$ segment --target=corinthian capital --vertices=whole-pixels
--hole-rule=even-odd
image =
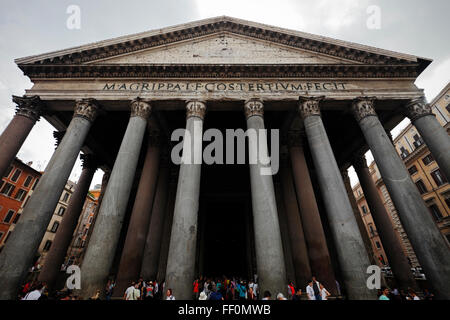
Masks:
[[[140,98],[135,98],[131,103],[131,113],[130,117],[140,117],[146,120],[150,117],[151,112],[152,108],[150,104],[148,102],[144,101]]]
[[[97,158],[92,154],[81,154],[80,157],[82,164],[83,169],[97,169],[99,162]]]
[[[187,119],[191,117],[197,117],[203,120],[205,116],[206,110],[206,105],[204,102],[196,100],[191,100],[193,101],[188,101],[186,105],[186,115]]]
[[[39,97],[40,96],[31,96],[29,97],[25,96],[21,97],[12,95],[13,102],[17,104],[16,109],[16,115],[24,116],[29,118],[34,121],[38,121],[42,113],[43,108],[43,104]]]
[[[423,116],[432,115],[432,109],[430,105],[426,103],[426,101],[424,97],[419,97],[421,98],[412,99],[409,103],[408,102],[404,108],[405,117],[406,115],[412,122]]]
[[[74,117],[80,117],[85,119],[91,122],[93,122],[96,118],[98,116],[99,108],[95,100],[96,99],[82,99],[77,101],[74,114]]]
[[[310,116],[319,116],[321,115],[320,110],[320,102],[325,98],[323,97],[306,97],[300,96],[299,99],[299,110],[301,118],[305,119]]]
[[[262,101],[258,99],[251,99],[247,101],[246,100],[244,108],[246,119],[250,118],[252,116],[259,116],[263,117],[264,113],[264,106]]]
[[[355,118],[358,122],[368,116],[377,116],[374,106],[374,98],[366,97],[362,97],[355,99],[352,103],[352,108],[353,114]]]
[[[354,157],[352,161],[352,164],[355,170],[360,170],[366,168],[368,168],[366,159],[365,155],[358,155]]]

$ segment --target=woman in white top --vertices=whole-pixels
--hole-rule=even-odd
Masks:
[[[322,284],[320,284],[320,288],[321,296],[322,300],[327,300],[328,296],[330,296],[331,295]]]
[[[168,289],[166,293],[166,300],[176,300],[174,296],[172,294],[172,289]]]

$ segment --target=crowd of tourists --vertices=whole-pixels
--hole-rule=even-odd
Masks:
[[[410,288],[406,291],[395,288],[391,291],[388,287],[382,287],[378,293],[378,299],[381,300],[405,301],[412,300],[412,301],[417,300],[434,300],[434,295],[427,289],[423,289],[423,298],[420,298],[416,292],[416,291]]]
[[[331,293],[313,276],[303,291],[301,287],[296,287],[293,282],[290,282],[287,287],[288,296],[286,298],[283,293],[279,292],[274,295],[269,291],[260,292],[256,275],[255,280],[251,280],[234,277],[229,278],[224,276],[213,278],[205,278],[201,277],[194,280],[193,284],[192,297],[195,300],[209,300],[213,301],[228,300],[269,300],[273,299],[280,300],[327,300]],[[130,286],[125,291],[122,299],[129,300],[143,300],[152,299],[175,300],[175,294],[171,288],[165,288],[165,283],[159,284],[155,281],[145,281],[142,279],[136,282],[132,282]],[[112,295],[113,285],[107,286],[107,298]]]
[[[324,286],[324,285],[313,276],[306,286],[304,290],[300,287],[296,287],[294,283],[290,281],[287,287],[288,297],[280,292],[274,294],[269,291],[261,292],[255,275],[255,279],[248,280],[235,277],[229,278],[225,277],[207,278],[200,277],[193,281],[192,299],[197,300],[270,300],[274,299],[279,300],[327,300],[332,295]],[[145,281],[142,278],[137,281],[131,283],[122,296],[123,300],[176,300],[176,293],[170,288],[165,288],[165,282],[159,283],[155,280],[151,281]],[[21,287],[18,298],[21,300],[80,300],[80,298],[71,291],[66,289],[54,292],[50,295],[45,283],[34,281],[30,281]],[[403,301],[412,300],[434,300],[434,296],[429,290],[424,289],[422,299],[412,288],[406,291],[395,288],[392,290],[386,287],[382,287],[378,292],[378,300],[385,300]],[[111,300],[115,287],[115,281],[109,280],[105,288],[104,296],[107,300]],[[97,290],[90,300],[99,300],[102,296],[100,290]]]

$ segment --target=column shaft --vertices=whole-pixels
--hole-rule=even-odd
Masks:
[[[412,273],[407,259],[403,252],[402,246],[379,194],[366,163],[366,159],[363,155],[355,161],[354,166],[366,200],[379,235],[394,275],[402,289],[417,288],[417,286]]]
[[[151,218],[159,166],[160,149],[158,143],[155,144],[150,141],[147,147],[146,155],[137,191],[123,248],[119,266],[114,295],[121,297],[126,289],[130,286],[131,281],[137,281],[140,274],[144,252],[145,244],[149,227],[149,222]]]
[[[406,168],[389,139],[375,112],[372,100],[363,98],[355,101],[353,105],[353,111],[376,162],[391,197],[398,212],[399,217],[412,244],[415,252],[429,282],[433,288],[435,296],[442,299],[450,299],[450,263],[450,249],[435,223],[430,213],[425,205],[417,188],[412,181]]]
[[[355,300],[362,299],[375,299],[375,292],[371,292],[366,285],[366,269],[370,265],[360,232],[359,231],[345,187],[323,124],[320,114],[319,101],[309,99],[300,102],[300,110],[304,123],[306,134],[317,173],[320,186],[339,260],[344,282],[349,299]]]
[[[171,173],[169,185],[169,193],[167,198],[168,200],[167,205],[165,209],[165,217],[162,237],[161,242],[160,255],[158,261],[158,267],[157,280],[161,285],[163,281],[164,282],[166,275],[167,262],[171,235],[172,226],[175,204],[177,188],[176,177],[177,179],[177,174],[171,170]]]
[[[132,111],[131,116],[108,182],[106,190],[84,258],[81,269],[82,274],[81,281],[81,296],[85,298],[90,298],[98,289],[102,292],[112,265],[116,248],[118,242],[129,197],[142,144],[143,139],[151,109],[150,105],[143,101],[136,99],[131,104]]]
[[[51,247],[46,256],[45,263],[40,271],[38,280],[46,283],[49,289],[56,289],[54,286],[60,272],[60,268],[63,263],[69,246],[86,198],[97,165],[91,155],[82,155],[83,162],[83,169],[74,191],[70,198],[67,210],[66,210]]]
[[[249,135],[249,159],[257,159],[256,164],[250,164],[250,175],[253,215],[253,221],[255,238],[256,262],[261,292],[268,290],[274,295],[281,293],[286,294],[287,288],[286,273],[282,243],[272,176],[262,174],[272,169],[261,163],[261,156],[267,156],[267,143],[266,136],[261,134],[260,130],[264,130],[263,105],[261,101],[257,100],[250,100],[245,105],[245,112],[247,120],[247,128],[255,131],[256,135]],[[257,150],[262,147],[266,150]]]
[[[3,177],[7,169],[14,159],[34,125],[39,118],[41,113],[41,103],[38,96],[30,97],[19,97],[13,96],[13,101],[18,105],[16,114],[0,136],[0,177]]]
[[[16,298],[17,291],[31,264],[35,253],[44,235],[60,196],[89,130],[97,114],[97,108],[92,101],[85,100],[77,104],[74,116],[61,143],[54,153],[23,213],[15,229],[11,234],[9,240],[0,255],[0,282],[3,288],[0,293],[0,299],[12,299]]]
[[[184,155],[190,152],[190,157],[186,156],[180,167],[176,198],[168,256],[166,275],[166,288],[172,288],[176,299],[188,300],[192,298],[192,284],[194,279],[196,250],[197,231],[199,200],[201,170],[203,125],[203,120],[206,107],[204,103],[197,101],[192,101],[187,103],[187,118],[185,138],[183,142],[183,151]],[[186,133],[190,133],[190,139],[186,139]]]
[[[295,143],[292,141],[289,150],[292,166],[292,171],[296,189],[298,206],[308,251],[311,269],[311,273],[317,277],[324,285],[330,293],[337,295],[336,282],[330,256],[328,249],[319,211],[317,204],[302,145],[301,136],[295,136]],[[292,179],[291,175],[286,173],[291,181]]]
[[[434,115],[431,110],[431,106],[426,104],[423,99],[414,99],[406,107],[407,116],[411,119],[412,123],[417,129],[425,142],[446,178],[450,181],[450,138],[445,128],[441,126]]]
[[[284,207],[286,208],[287,230],[289,235],[292,252],[293,263],[294,261],[296,285],[303,289],[311,279],[312,273],[308,256],[308,250],[306,245],[303,225],[301,220],[292,178],[287,166],[281,166],[280,171],[280,177],[282,186],[284,201]],[[321,282],[323,281],[320,277]]]
[[[155,280],[157,275],[161,244],[162,235],[163,235],[164,222],[166,214],[169,172],[168,164],[163,163],[160,167],[155,198],[152,210],[151,219],[149,224],[149,228],[146,240],[140,275],[146,280]]]

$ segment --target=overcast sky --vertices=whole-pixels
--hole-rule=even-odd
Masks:
[[[225,15],[359,43],[433,59],[432,63],[416,82],[417,86],[425,89],[426,96],[429,101],[448,83],[450,76],[450,42],[447,34],[450,29],[450,0],[444,0],[292,0],[134,0],[87,0],[83,1],[49,0],[30,1],[0,0],[0,133],[4,130],[14,114],[14,105],[11,101],[11,95],[23,95],[25,89],[31,88],[32,84],[14,64],[14,59],[125,35],[221,15]],[[17,156],[25,162],[33,161],[33,167],[43,171],[54,150],[53,128],[42,119],[34,128]],[[81,29],[68,29],[66,23],[69,16],[66,12],[69,5],[78,5],[81,10]],[[381,11],[381,29],[369,29],[366,22],[373,12],[367,13],[368,6],[377,5]],[[81,171],[81,164],[78,160],[70,177],[76,182]],[[100,169],[96,174],[92,185],[102,182]],[[352,184],[356,182],[355,174],[351,172]],[[392,133],[398,133],[399,128]]]

